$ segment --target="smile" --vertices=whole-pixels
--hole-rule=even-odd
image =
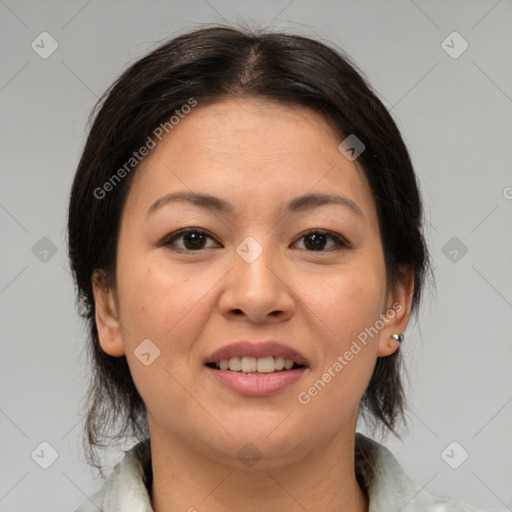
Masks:
[[[280,371],[285,371],[302,367],[304,366],[296,363],[292,360],[281,357],[271,357],[273,356],[261,357],[244,356],[240,357],[232,357],[229,359],[222,359],[214,363],[209,363],[208,366],[219,370],[235,372],[247,375],[255,375],[268,374]]]

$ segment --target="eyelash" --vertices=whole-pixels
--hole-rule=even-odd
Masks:
[[[206,249],[202,248],[195,250],[178,248],[172,247],[174,241],[181,238],[185,235],[192,233],[197,233],[205,236],[209,238],[214,239],[211,235],[201,228],[185,228],[168,236],[162,241],[162,245],[171,248],[171,250],[181,251],[191,253],[198,253]],[[312,229],[302,234],[298,241],[302,240],[302,239],[314,234],[325,235],[335,241],[338,249],[329,249],[320,251],[316,251],[304,249],[305,250],[312,253],[319,252],[330,252],[334,250],[350,249],[352,247],[340,236],[330,231],[318,229]]]

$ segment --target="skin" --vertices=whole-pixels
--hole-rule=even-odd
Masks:
[[[377,358],[391,355],[399,346],[390,334],[403,332],[409,319],[413,286],[412,271],[394,288],[388,287],[375,205],[361,169],[337,150],[342,139],[322,117],[309,109],[253,99],[231,99],[197,106],[150,153],[137,169],[122,215],[114,289],[109,289],[100,270],[93,275],[98,332],[103,350],[113,356],[126,355],[133,379],[147,408],[151,440],[153,472],[152,504],[155,512],[172,512],[192,510],[256,512],[265,511],[368,511],[368,498],[356,481],[354,469],[355,432],[360,400],[370,379]],[[217,383],[202,363],[207,356],[224,345],[246,339],[255,341],[276,340],[300,351],[308,359],[308,369],[297,383],[271,397],[247,398]],[[360,332],[371,326],[396,302],[403,306],[385,326],[306,406],[298,402],[297,394],[308,389],[347,350]],[[160,197],[176,191],[208,193],[231,203],[236,214],[213,212],[185,202],[168,203],[147,216],[148,209]],[[344,206],[331,204],[285,215],[284,205],[291,199],[309,193],[335,193],[353,200],[361,210],[361,216]],[[198,250],[187,236],[174,240],[174,247],[161,244],[167,236],[187,227],[201,228],[209,233]],[[328,236],[318,252],[304,232],[313,228],[330,231],[348,241],[351,248],[340,247]],[[247,263],[235,250],[248,235],[254,238],[264,251],[253,263]],[[133,353],[144,339],[149,339],[160,349],[160,356],[146,367]],[[236,454],[247,443],[254,443],[262,457],[250,468]]]

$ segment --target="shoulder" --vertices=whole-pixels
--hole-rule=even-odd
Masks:
[[[124,453],[122,460],[116,465],[101,487],[81,505],[73,510],[73,512],[153,512],[149,494],[146,487],[143,463],[149,453],[149,444],[148,440],[140,442]]]
[[[474,507],[469,504],[450,496],[437,496],[427,492],[419,485],[407,477],[397,460],[387,448],[360,433],[356,433],[356,451],[355,456],[356,472],[367,489],[370,503],[368,512],[394,512],[399,510],[403,512],[484,512],[484,510]]]

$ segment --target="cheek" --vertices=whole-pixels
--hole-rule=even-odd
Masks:
[[[378,336],[368,335],[369,330],[379,318],[384,301],[386,288],[384,263],[378,252],[374,255],[360,254],[342,267],[332,271],[327,279],[323,276],[309,276],[302,292],[298,292],[304,299],[304,303],[311,312],[310,319],[314,324],[314,332],[317,342],[317,352],[320,363],[311,375],[301,403],[307,402],[311,412],[316,411],[320,414],[326,407],[334,411],[349,410],[357,411],[360,399],[366,388],[371,377],[376,360]]]
[[[327,334],[327,338],[336,340],[337,344],[336,348],[341,349],[364,329],[374,325],[380,314],[384,302],[386,287],[384,266],[379,263],[379,259],[366,258],[362,257],[355,257],[350,263],[327,274],[309,277],[301,292],[298,292],[306,304],[321,322],[317,322],[318,327]]]
[[[380,314],[381,298],[385,290],[379,273],[366,269],[366,272],[357,273],[347,267],[346,272],[338,272],[328,285],[318,286],[315,293],[308,293],[306,304],[314,314],[310,315],[311,321],[315,323],[314,335],[316,335],[319,366],[313,369],[311,376],[297,398],[309,417],[322,417],[324,429],[338,429],[340,420],[349,421],[357,417],[361,398],[370,380],[377,357],[377,346],[378,336],[364,338],[365,329],[374,325]]]
[[[127,264],[120,264],[118,270],[118,285],[120,293],[122,320],[126,328],[123,338],[127,351],[130,347],[132,352],[144,339],[149,339],[155,343],[160,350],[159,364],[177,370],[180,365],[188,365],[193,354],[192,348],[195,340],[199,338],[210,317],[212,305],[208,295],[219,281],[219,273],[203,271],[193,264],[180,268],[170,265],[165,255],[160,253],[153,256],[141,255]]]
[[[117,274],[118,285],[122,308],[121,312],[125,322],[130,323],[133,327],[135,334],[149,337],[149,333],[160,339],[164,333],[172,327],[174,321],[185,314],[187,302],[187,296],[190,291],[187,287],[187,278],[184,278],[182,273],[169,271],[160,261],[151,254],[143,251],[136,252],[136,243],[130,244],[126,243],[120,244]],[[142,246],[142,241],[137,243]]]
[[[141,258],[128,266],[119,265],[118,280],[122,309],[122,319],[127,327],[123,335],[127,359],[135,385],[148,409],[153,415],[163,413],[162,421],[171,424],[172,416],[169,407],[170,402],[186,416],[189,409],[196,407],[182,387],[191,389],[190,376],[191,358],[194,341],[199,338],[209,316],[206,310],[209,306],[204,296],[216,281],[207,279],[192,279],[182,272],[171,272],[168,267],[153,260],[150,264]],[[143,341],[149,339],[156,346],[157,350],[149,343],[150,364],[145,365],[138,356],[143,352],[137,349]],[[194,410],[192,414],[200,416],[200,411]]]

